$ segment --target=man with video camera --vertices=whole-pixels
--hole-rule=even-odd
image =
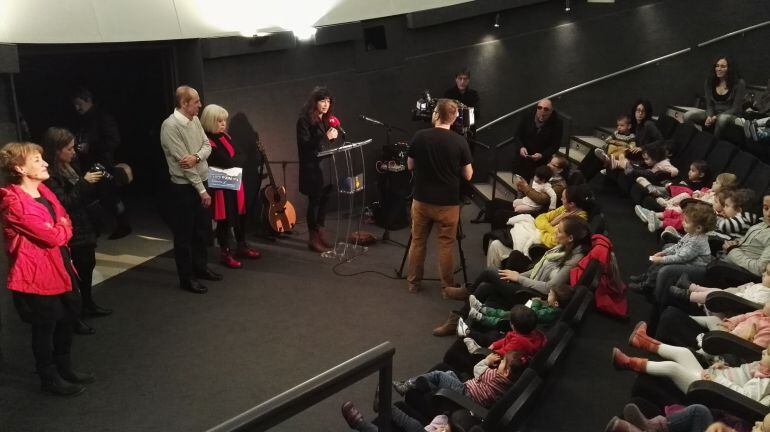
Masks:
[[[410,293],[416,293],[421,291],[427,240],[434,224],[438,224],[438,251],[440,278],[443,286],[454,286],[454,254],[452,250],[456,237],[460,214],[459,197],[460,178],[470,180],[473,174],[471,154],[466,139],[449,129],[458,115],[458,106],[455,101],[448,99],[440,99],[433,113],[432,120],[434,127],[418,131],[411,140],[407,161],[407,168],[414,173],[414,198],[411,210],[412,219],[411,242],[409,252],[407,280]]]

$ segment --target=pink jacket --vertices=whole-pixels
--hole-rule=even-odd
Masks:
[[[38,189],[42,196],[51,202],[57,221],[53,221],[47,208],[36,201],[18,186],[12,185],[0,189],[0,214],[4,225],[3,229],[6,242],[6,251],[9,257],[9,271],[7,283],[8,290],[40,295],[57,295],[72,290],[71,279],[65,267],[59,247],[66,246],[72,235],[72,225],[66,212],[55,196],[46,186],[41,184]]]
[[[767,316],[760,310],[725,319],[723,323],[728,330],[733,334],[749,341],[766,349],[770,343],[770,317]]]

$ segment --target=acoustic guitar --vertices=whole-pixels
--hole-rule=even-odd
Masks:
[[[277,185],[274,179],[273,173],[264,148],[260,141],[257,141],[257,147],[263,159],[268,174],[269,184],[264,187],[261,192],[261,196],[263,200],[263,217],[266,224],[276,233],[285,233],[291,231],[296,223],[296,214],[294,206],[288,201],[285,187]]]

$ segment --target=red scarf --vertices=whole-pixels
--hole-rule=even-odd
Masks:
[[[213,191],[212,207],[213,219],[216,220],[222,220],[227,219],[224,191],[220,189],[212,189]],[[223,134],[216,140],[209,138],[212,149],[216,149],[218,144],[220,144],[229,155],[231,159],[235,156],[235,150],[229,140],[229,136],[227,134]],[[236,192],[238,214],[242,215],[246,213],[245,197],[243,187],[243,182],[241,182],[241,186]]]

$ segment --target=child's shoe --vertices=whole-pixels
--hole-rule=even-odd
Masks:
[[[597,148],[593,151],[596,156],[605,166],[610,167],[611,159],[609,155],[602,149],[601,148]]]
[[[459,318],[457,324],[457,333],[458,337],[463,338],[467,337],[470,333],[470,329],[466,323],[464,322],[462,318]]]
[[[680,288],[676,286],[670,286],[669,291],[671,298],[679,301],[685,303],[690,303],[690,294],[689,290]]]
[[[470,309],[470,310],[468,314],[468,322],[472,322],[474,321],[478,322],[482,322],[484,318],[484,316],[479,310],[475,309]],[[459,327],[459,321],[458,324],[458,333],[460,332]]]
[[[651,182],[647,179],[644,177],[637,177],[636,182],[638,184],[647,190],[648,186],[651,186]]]
[[[672,226],[667,226],[662,232],[660,238],[665,243],[677,243],[682,237],[680,233]]]
[[[661,227],[662,223],[662,221],[657,218],[654,213],[650,211],[651,215],[648,220],[647,225],[648,231],[652,233],[653,233]]]
[[[635,213],[643,223],[647,223],[649,222],[649,218],[654,218],[655,217],[654,212],[641,206],[642,205],[635,205],[634,207],[634,211]]]
[[[668,201],[666,199],[662,197],[659,197],[655,199],[655,201],[656,203],[663,207],[665,207],[668,205]]]
[[[410,390],[414,388],[414,384],[413,380],[398,381],[394,380],[392,383],[393,388],[399,395],[403,396]]]
[[[479,311],[481,310],[483,306],[482,302],[477,299],[474,295],[469,295],[468,298],[469,303],[471,310],[475,310]]]
[[[618,348],[613,348],[612,355],[612,361],[616,370],[628,370],[642,373],[646,373],[647,359],[644,358],[630,357],[621,352]]]
[[[647,335],[647,324],[642,321],[636,325],[629,338],[629,345],[635,348],[641,349],[653,353],[657,353],[660,342],[653,338]]]
[[[346,421],[351,429],[358,429],[364,422],[363,414],[359,411],[351,401],[347,401],[342,405],[341,410],[343,416]]]
[[[473,339],[469,337],[467,337],[463,339],[464,344],[466,345],[467,349],[470,354],[475,354],[482,350],[483,348]]]
[[[636,404],[627,404],[623,410],[623,418],[633,425],[646,431],[663,432],[668,430],[666,417],[658,416],[650,419],[646,418]]]

